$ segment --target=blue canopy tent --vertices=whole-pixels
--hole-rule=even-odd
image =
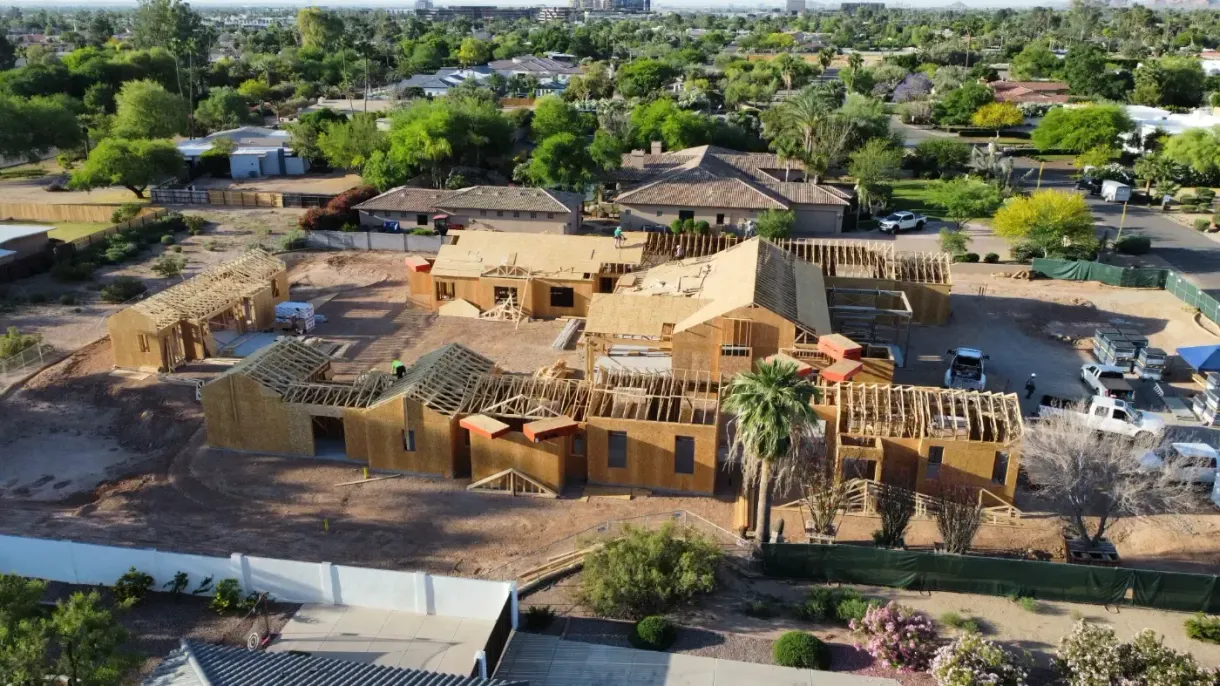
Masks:
[[[1220,345],[1207,345],[1203,346],[1197,346],[1176,348],[1178,355],[1193,368],[1199,372],[1220,371]]]

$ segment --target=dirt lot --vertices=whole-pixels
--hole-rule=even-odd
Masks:
[[[206,189],[253,192],[268,192],[333,195],[361,185],[360,175],[341,172],[331,172],[322,174],[310,174],[303,176],[279,177],[269,177],[253,179],[237,179],[202,177],[192,181],[191,185],[198,189]]]

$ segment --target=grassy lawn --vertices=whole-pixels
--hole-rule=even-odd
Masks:
[[[940,208],[931,204],[927,199],[928,193],[932,180],[924,179],[905,179],[892,182],[893,192],[891,206],[896,210],[903,210],[925,215],[929,217],[939,217]]]
[[[50,238],[69,241],[92,234],[111,225],[106,222],[63,222],[53,223],[33,221],[16,220],[0,222],[0,224],[51,226],[55,227],[48,234]]]

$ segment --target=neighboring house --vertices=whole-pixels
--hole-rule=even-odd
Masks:
[[[109,317],[107,323],[116,367],[169,372],[188,361],[199,360],[218,355],[221,344],[244,333],[261,331],[273,327],[275,320],[275,305],[288,299],[289,288],[286,265],[280,260],[261,250],[252,250],[231,261],[206,270],[192,278],[154,294]]]
[[[331,380],[331,359],[318,350],[294,339],[284,339],[256,351],[202,387],[201,397],[209,446],[253,452],[311,457],[342,455],[375,468],[456,478],[470,475],[469,448],[458,436],[457,414],[467,383],[475,376],[493,371],[494,362],[454,342],[431,352],[410,365],[402,379],[372,370],[352,381],[342,382]]]
[[[396,89],[401,96],[405,95],[410,89],[420,89],[426,97],[443,97],[447,95],[450,89],[468,81],[480,82],[484,80],[494,72],[489,67],[481,66],[470,68],[449,68],[441,69],[432,74],[416,74],[398,83]]]
[[[1028,103],[1033,104],[1064,104],[1068,102],[1069,96],[1069,87],[1067,83],[1048,81],[997,81],[989,84],[994,92],[996,101],[1018,104]]]
[[[1175,113],[1160,108],[1136,105],[1127,105],[1123,107],[1127,115],[1135,123],[1135,130],[1131,133],[1122,135],[1125,141],[1124,148],[1130,152],[1138,153],[1144,151],[1138,143],[1154,133],[1176,135],[1192,129],[1210,129],[1220,124],[1220,116],[1214,115],[1212,108],[1200,108],[1184,114]]]
[[[754,238],[712,255],[672,262],[621,277],[613,294],[593,294],[585,327],[586,373],[591,376],[596,368],[708,370],[713,376],[730,376],[754,368],[756,363],[779,355],[804,363],[810,371],[832,368],[834,361],[818,351],[817,340],[834,332],[850,330],[856,343],[878,343],[867,347],[867,360],[843,373],[831,372],[827,379],[836,382],[859,376],[861,380],[889,383],[893,376],[894,358],[881,344],[902,345],[903,340],[872,340],[857,326],[861,321],[882,322],[888,327],[901,329],[911,321],[910,307],[901,291],[866,291],[882,299],[875,304],[843,296],[864,293],[855,289],[828,289],[820,265],[803,259],[775,243]],[[850,302],[837,312],[840,299]]]
[[[620,189],[615,199],[621,210],[621,225],[637,231],[670,226],[675,219],[706,220],[714,231],[741,228],[748,220],[756,220],[766,211],[791,211],[796,215],[792,236],[841,233],[845,214],[852,202],[852,193],[829,185],[806,183],[803,163],[782,159],[771,153],[746,153],[708,146],[662,153],[659,143],[654,143],[650,154],[638,149],[624,155],[621,168],[613,175]]]
[[[308,161],[296,155],[290,144],[291,134],[287,131],[261,127],[249,126],[231,130],[217,132],[202,138],[185,140],[176,145],[189,164],[195,165],[204,153],[211,149],[216,141],[223,138],[233,141],[236,147],[229,157],[232,179],[257,178],[267,176],[304,175],[309,169]]]
[[[47,233],[54,227],[39,225],[0,224],[0,265],[16,261],[45,252],[50,240]]]
[[[148,677],[143,680],[142,686],[355,686],[524,686],[524,682],[512,682],[474,677],[463,677],[431,671],[382,665],[356,658],[361,653],[352,653],[352,660],[317,657],[304,653],[251,651],[241,647],[208,644],[184,639]]]
[[[474,186],[455,190],[414,188],[403,186],[388,191],[354,207],[359,212],[361,226],[384,227],[387,222],[396,222],[402,230],[418,227],[430,228],[441,226],[489,230],[510,233],[541,233],[564,234],[574,233],[580,228],[583,198],[580,194],[536,188],[507,186]]]
[[[584,70],[568,61],[530,55],[522,55],[509,59],[492,61],[487,66],[492,70],[506,77],[519,74],[532,76],[541,81],[557,81],[565,84],[574,76],[580,76]]]
[[[481,313],[508,303],[528,318],[585,317],[593,293],[611,293],[621,275],[640,268],[644,251],[644,237],[640,234],[627,234],[621,247],[616,247],[614,238],[603,236],[536,234],[529,235],[484,231],[451,231],[449,237],[450,243],[442,246],[432,264],[424,261],[412,267],[409,276],[411,297],[434,310],[457,305]]]

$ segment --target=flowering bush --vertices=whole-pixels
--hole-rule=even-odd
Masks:
[[[1119,675],[1119,643],[1114,630],[1098,626],[1082,621],[1076,625],[1071,633],[1061,639],[1054,662],[1056,669],[1069,686],[1107,686],[1116,681]]]
[[[1130,642],[1120,645],[1117,650],[1124,683],[1141,684],[1172,684],[1176,686],[1211,686],[1217,682],[1215,673],[1201,667],[1190,654],[1178,652],[1163,645],[1163,641],[1153,630],[1145,629],[1134,637]]]
[[[858,645],[879,661],[892,668],[916,671],[926,670],[936,647],[935,630],[931,619],[924,614],[891,601],[887,606],[870,608],[862,620],[852,620],[850,624]]]
[[[995,643],[984,639],[976,632],[963,635],[951,643],[940,648],[932,660],[930,672],[936,678],[938,686],[1025,686],[1028,672],[1025,660],[1020,660]]]

